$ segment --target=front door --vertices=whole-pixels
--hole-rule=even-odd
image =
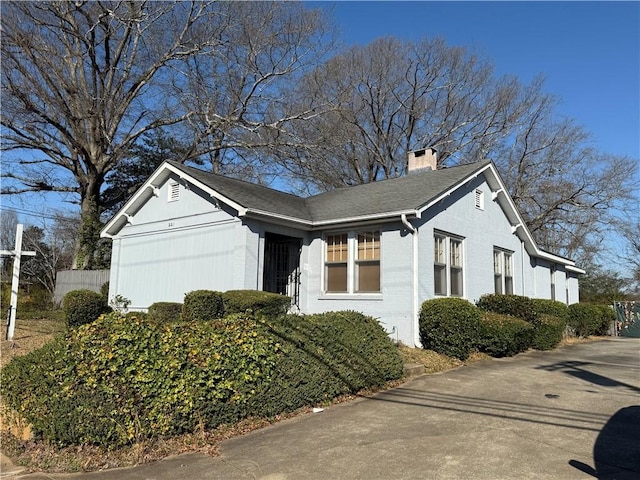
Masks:
[[[277,293],[291,297],[293,305],[299,305],[300,261],[300,255],[302,243],[302,239],[266,232],[265,237],[264,264],[263,275],[263,290],[269,292]]]

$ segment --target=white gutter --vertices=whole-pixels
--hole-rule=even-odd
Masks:
[[[412,274],[412,307],[413,329],[414,342],[415,346],[419,348],[422,347],[419,332],[419,296],[418,247],[418,230],[408,221],[405,213],[401,213],[401,220],[404,225],[412,234]]]

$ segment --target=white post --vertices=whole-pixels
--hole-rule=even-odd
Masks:
[[[21,255],[35,256],[36,252],[30,251],[22,251],[23,224],[17,224],[16,233],[15,249],[12,251],[3,251],[1,252],[3,256],[11,256],[14,258],[12,283],[11,290],[10,309],[9,323],[7,333],[7,340],[13,340],[17,308],[17,301],[19,282]]]

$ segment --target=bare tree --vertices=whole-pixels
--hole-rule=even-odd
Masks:
[[[55,291],[56,275],[59,270],[71,269],[73,261],[74,247],[79,225],[79,219],[67,217],[57,213],[53,218],[53,223],[43,219],[40,226],[34,225],[28,225],[24,232],[24,249],[37,252],[34,257],[26,257],[21,266],[24,281],[42,285],[52,299]]]
[[[16,228],[18,223],[18,218],[17,213],[13,210],[3,208],[0,212],[0,250],[13,250],[15,246],[15,242]],[[10,257],[0,258],[0,277],[4,282],[11,278],[12,258]]]
[[[438,150],[439,166],[493,159],[504,178],[511,194],[538,242],[545,249],[583,261],[598,254],[611,222],[611,213],[630,197],[635,159],[604,154],[593,148],[588,133],[569,119],[561,118],[557,112],[558,99],[544,92],[544,81],[541,76],[526,86],[513,77],[495,78],[490,62],[460,48],[450,47],[440,40],[425,40],[417,44],[384,37],[364,47],[354,47],[330,60],[304,79],[299,100],[320,97],[335,108],[327,114],[297,125],[297,135],[308,139],[307,147],[278,151],[277,156],[299,190],[315,191],[395,177],[406,173],[406,151],[429,146]]]
[[[213,29],[217,32],[216,43],[190,59],[173,78],[172,86],[175,97],[179,99],[184,110],[193,113],[184,125],[185,133],[181,138],[192,139],[191,146],[185,153],[185,158],[196,158],[208,164],[213,172],[241,175],[245,178],[259,179],[258,174],[274,174],[273,165],[269,164],[262,170],[260,160],[266,150],[294,142],[290,132],[294,123],[316,118],[330,106],[310,100],[304,104],[291,102],[301,77],[319,64],[333,45],[333,30],[320,9],[310,10],[300,3],[284,2],[224,2],[216,5],[218,13]]]
[[[160,95],[155,82],[172,63],[196,53],[202,46],[195,38],[205,30],[208,13],[204,3],[113,1],[66,1],[62,2],[4,2],[2,17],[2,148],[14,154],[3,159],[3,193],[18,193],[36,191],[67,192],[79,195],[82,222],[75,253],[74,268],[91,268],[100,227],[101,200],[100,193],[105,177],[141,135],[160,126],[176,124],[188,117],[186,113],[171,114],[170,103]]]
[[[561,117],[556,113],[557,99],[551,96],[539,94],[511,128],[511,132],[493,152],[494,160],[504,178],[510,193],[537,241],[544,248],[587,264],[602,251],[603,242],[615,220],[612,214],[629,200],[633,191],[632,174],[636,160],[630,158],[601,153],[592,146],[589,134],[571,119]]]
[[[491,62],[472,55],[463,48],[449,47],[441,40],[425,40],[416,44],[391,38],[383,38],[363,47],[357,46],[333,58],[306,78],[301,86],[301,103],[307,98],[320,99],[334,106],[333,111],[310,122],[298,124],[298,135],[308,139],[308,148],[291,150],[283,163],[293,176],[313,182],[320,190],[348,184],[364,183],[402,175],[406,169],[406,155],[408,150],[429,146],[438,149],[440,164],[474,161],[483,156],[506,133],[519,113],[520,104],[516,103],[522,88],[514,78],[493,78]]]

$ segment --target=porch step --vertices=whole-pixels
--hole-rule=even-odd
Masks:
[[[404,376],[407,377],[419,376],[425,373],[425,369],[423,364],[413,363],[404,363]]]

